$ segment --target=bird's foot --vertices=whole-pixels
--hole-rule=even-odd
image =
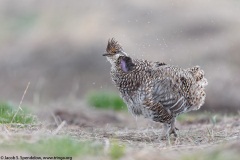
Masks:
[[[176,139],[176,137],[178,137],[177,131],[179,130],[179,129],[175,127],[176,128],[172,129],[167,133],[163,134],[160,138],[162,140],[169,140],[169,139],[172,133]]]
[[[164,134],[165,135],[162,135],[158,138],[161,140],[166,140],[170,137],[169,136]]]
[[[170,135],[173,134],[175,136],[173,137],[178,137],[178,136],[177,132],[179,129],[175,127],[175,128],[170,130]]]

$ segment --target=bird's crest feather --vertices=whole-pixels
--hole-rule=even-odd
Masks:
[[[108,44],[106,50],[107,53],[110,54],[115,54],[120,51],[122,50],[122,46],[113,38],[111,39],[109,39]]]

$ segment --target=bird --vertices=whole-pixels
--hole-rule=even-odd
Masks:
[[[111,69],[110,74],[113,82],[118,89],[121,97],[126,104],[129,111],[134,116],[143,116],[157,122],[163,123],[163,134],[162,138],[169,138],[170,135],[178,136],[177,131],[179,129],[175,127],[176,117],[179,115],[194,110],[198,110],[204,104],[206,96],[205,88],[208,84],[208,82],[204,75],[204,71],[198,66],[185,69],[172,65],[167,64],[163,62],[156,62],[140,59],[133,59],[124,51],[122,46],[113,38],[108,40],[105,54],[103,54],[111,64]]]

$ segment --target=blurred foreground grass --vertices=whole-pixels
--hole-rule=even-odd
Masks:
[[[233,143],[228,143],[217,145],[212,145],[206,148],[191,150],[191,149],[187,152],[182,147],[183,152],[176,151],[161,150],[161,148],[153,148],[147,145],[144,149],[139,149],[133,148],[127,143],[121,142],[118,140],[107,140],[109,143],[97,140],[75,139],[73,137],[59,136],[51,136],[49,137],[43,137],[36,141],[32,142],[27,139],[23,140],[23,137],[18,137],[22,139],[20,141],[15,138],[14,143],[3,140],[0,146],[0,153],[16,153],[24,155],[33,155],[37,157],[40,156],[67,157],[74,159],[110,159],[114,160],[123,159],[139,159],[139,155],[141,155],[141,159],[158,159],[161,155],[160,159],[171,160],[179,159],[180,160],[224,160],[229,159],[234,160],[238,160],[240,155],[238,151],[240,148],[239,144],[235,142]],[[170,145],[169,148],[171,150]]]
[[[87,96],[87,101],[89,105],[95,107],[95,108],[104,109],[109,109],[117,111],[125,110],[124,111],[128,110],[126,105],[118,94],[112,92],[102,91],[93,91],[95,92],[90,92]]]
[[[103,143],[99,141],[85,140],[84,139],[80,140],[74,139],[70,137],[62,136],[54,136],[47,138],[42,138],[39,140],[34,142],[30,142],[27,140],[23,140],[21,136],[21,141],[17,140],[19,141],[13,143],[3,142],[0,146],[0,153],[1,155],[1,151],[5,151],[10,152],[12,151],[20,153],[27,153],[36,156],[42,156],[65,157],[71,157],[74,159],[78,157],[78,158],[89,157],[108,157],[111,159],[115,160],[119,159],[124,156],[125,152],[125,146],[119,144],[119,142],[115,140],[111,141],[109,141],[109,146],[107,146],[107,148],[103,148],[105,147]]]
[[[238,148],[227,147],[220,146],[222,147],[218,146],[220,147],[216,147],[196,152],[183,155],[182,156],[181,160],[239,160],[240,155],[238,151],[236,151],[240,149]]]
[[[41,156],[41,155],[46,156],[67,156],[71,157],[87,155],[98,155],[102,152],[103,148],[102,145],[88,141],[83,141],[75,140],[71,138],[67,137],[58,137],[54,136],[56,137],[44,138],[43,138],[35,142],[30,143],[21,139],[22,140],[17,142],[11,143],[4,143],[0,145],[1,150],[14,151],[22,151],[30,153],[34,155]]]
[[[30,114],[30,112],[24,108],[22,110],[17,108],[17,107],[12,105],[8,103],[2,102],[0,102],[0,123],[3,124],[13,123],[26,124],[31,124],[35,122],[36,122],[36,117],[34,115]]]
[[[122,157],[123,156],[124,156],[126,148],[125,149],[125,145],[120,145],[118,141],[116,140],[112,140],[112,141],[111,145],[112,144],[109,151],[109,154],[112,159],[116,160]]]
[[[34,148],[33,145],[25,142],[26,143],[21,143],[17,146],[20,148],[23,148],[33,154],[40,155],[38,154],[53,156],[70,156],[89,155],[99,155],[102,150],[102,146],[98,144],[95,144],[91,142],[87,141],[83,142],[69,138],[65,137],[61,138],[55,137],[54,138],[42,139],[34,144]]]

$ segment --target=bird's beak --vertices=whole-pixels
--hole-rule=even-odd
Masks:
[[[121,54],[125,56],[127,56],[127,53],[123,51],[120,51],[120,52],[113,54],[105,53],[101,56],[112,56],[116,54]]]
[[[110,54],[109,53],[105,53],[101,56],[110,56]]]

